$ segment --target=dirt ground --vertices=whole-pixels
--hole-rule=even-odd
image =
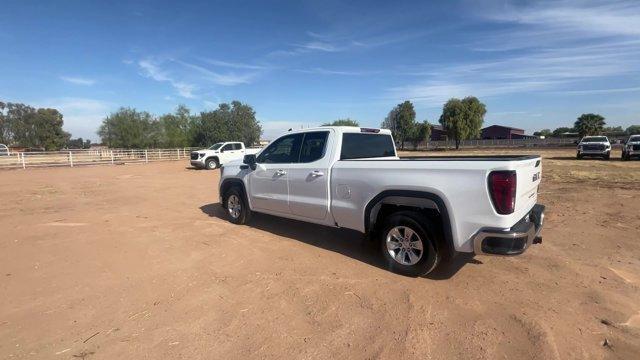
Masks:
[[[465,257],[425,278],[408,278],[385,271],[374,247],[356,233],[261,215],[255,216],[250,226],[236,226],[226,221],[218,203],[218,172],[187,169],[186,162],[0,171],[0,359],[199,359],[291,358],[524,359],[639,359],[640,351],[640,161],[621,162],[617,151],[611,161],[575,160],[573,150],[537,150],[544,155],[540,202],[548,205],[544,241],[518,257]],[[524,153],[519,149],[486,151]]]

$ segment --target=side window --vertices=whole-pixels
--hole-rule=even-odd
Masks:
[[[324,156],[328,135],[328,131],[324,131],[320,132],[309,132],[304,134],[300,155],[299,162],[303,163],[307,163],[315,161],[320,159]]]
[[[257,163],[292,163],[297,162],[303,135],[301,134],[292,134],[280,138],[271,143],[266,149],[261,152],[257,159]]]
[[[234,150],[233,149],[233,144],[227,144],[223,146],[221,150],[224,151]]]
[[[235,143],[233,144],[234,146],[234,150],[242,150],[242,145],[239,143]]]

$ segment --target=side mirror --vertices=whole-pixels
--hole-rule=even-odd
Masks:
[[[255,170],[256,168],[257,163],[256,160],[256,155],[254,154],[247,154],[249,155],[245,155],[243,159],[243,163],[247,165],[252,169],[250,170]]]

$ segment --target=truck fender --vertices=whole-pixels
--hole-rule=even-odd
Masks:
[[[455,255],[455,251],[452,234],[451,221],[448,210],[443,199],[438,195],[430,192],[407,190],[385,190],[377,195],[366,205],[364,213],[364,222],[365,234],[369,235],[376,225],[376,221],[380,208],[385,204],[398,205],[419,208],[436,210],[440,215],[443,239],[442,244],[438,244],[443,254],[443,258],[450,258]]]
[[[220,197],[222,198],[227,190],[234,186],[239,188],[241,192],[244,197],[245,203],[250,205],[244,183],[242,180],[233,178],[229,178],[231,179],[226,179],[221,183],[220,188]],[[225,208],[224,200],[222,202],[222,207]]]

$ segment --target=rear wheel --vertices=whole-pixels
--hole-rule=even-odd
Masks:
[[[440,258],[436,248],[436,237],[435,226],[430,220],[419,213],[408,211],[403,211],[392,214],[384,221],[380,235],[380,248],[389,269],[394,272],[409,276],[421,276],[429,273],[438,265]]]
[[[238,187],[232,187],[225,193],[223,199],[226,211],[230,222],[237,224],[244,224],[250,220],[251,214],[251,210],[249,209],[244,197],[241,191]]]
[[[211,170],[213,170],[219,167],[219,164],[217,159],[213,158],[214,159],[207,159],[205,163],[206,169]]]

